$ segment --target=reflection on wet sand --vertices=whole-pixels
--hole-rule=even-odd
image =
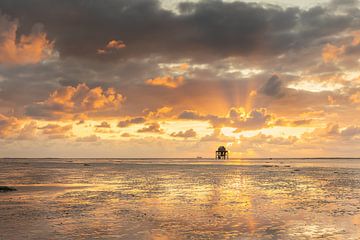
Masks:
[[[347,168],[338,168],[336,160],[318,161],[291,160],[255,161],[214,162],[207,160],[123,160],[59,160],[42,159],[37,160],[1,159],[0,185],[10,185],[18,188],[16,192],[0,193],[0,239],[206,239],[360,239],[360,165],[354,160],[342,166],[352,166]]]

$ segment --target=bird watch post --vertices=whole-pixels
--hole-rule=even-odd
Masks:
[[[216,152],[215,157],[215,159],[229,159],[229,153],[224,146],[220,146]]]

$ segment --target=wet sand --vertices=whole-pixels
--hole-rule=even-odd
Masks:
[[[110,159],[0,159],[0,185],[15,187],[17,191],[0,193],[0,240],[23,239],[267,239],[360,239],[360,160],[352,159],[295,159],[215,161],[203,159],[146,159],[140,160]]]

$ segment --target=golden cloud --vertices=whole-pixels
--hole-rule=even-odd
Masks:
[[[173,76],[161,76],[163,77],[158,77],[151,79],[145,80],[146,84],[156,86],[162,86],[170,88],[176,88],[180,86],[184,83],[185,79],[183,76],[171,77]]]
[[[7,16],[0,16],[0,24],[2,27],[0,30],[0,63],[13,64],[34,64],[48,58],[52,55],[53,51],[53,42],[48,41],[46,34],[40,31],[39,30],[39,25],[37,31],[34,30],[30,35],[22,35],[17,39],[17,31],[19,26],[18,21],[10,21]]]
[[[125,98],[111,87],[104,91],[101,87],[90,88],[84,83],[75,87],[69,86],[61,88],[53,92],[47,100],[26,107],[26,114],[29,116],[43,118],[66,118],[73,117],[75,113],[79,116],[83,116],[88,113],[96,112],[100,112],[118,109]]]

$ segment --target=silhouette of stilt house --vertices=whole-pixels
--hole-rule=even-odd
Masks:
[[[215,159],[229,159],[229,153],[224,146],[220,146],[216,152],[215,155]]]

